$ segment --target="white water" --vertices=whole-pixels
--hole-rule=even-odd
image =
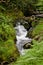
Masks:
[[[16,35],[17,41],[16,47],[17,45],[18,50],[22,56],[23,54],[24,56],[25,52],[23,46],[24,45],[29,42],[31,42],[31,39],[27,37],[26,38],[27,32],[27,31],[22,24],[21,26],[20,23],[15,27],[16,31]]]

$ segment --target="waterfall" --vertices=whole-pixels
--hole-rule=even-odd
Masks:
[[[16,30],[16,35],[17,41],[16,45],[20,54],[23,55],[25,54],[23,46],[27,43],[32,41],[31,40],[31,39],[27,37],[26,38],[27,32],[27,31],[22,24],[21,26],[20,24],[21,23],[17,24],[15,28]]]

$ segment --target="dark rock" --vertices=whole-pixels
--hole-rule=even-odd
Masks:
[[[24,49],[28,49],[32,48],[31,44],[30,43],[26,43],[23,47]]]

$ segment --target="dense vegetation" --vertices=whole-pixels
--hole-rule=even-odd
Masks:
[[[38,21],[40,22],[34,29],[32,33],[33,38],[34,37],[32,42],[33,42],[32,48],[31,48],[28,50],[27,51],[25,55],[20,57],[14,64],[14,62],[11,64],[9,65],[21,65],[19,64],[24,65],[43,65],[43,20]]]
[[[39,14],[43,14],[43,0],[6,0],[8,1],[3,2],[5,1],[2,2],[1,0],[0,5],[0,65],[8,65],[6,64],[13,65],[21,65],[19,64],[24,65],[43,65],[43,18],[36,17],[35,15]],[[14,28],[16,25],[17,21],[19,21],[20,20],[27,21],[28,23],[29,24],[24,24],[25,28],[28,29],[29,32],[28,32],[27,36],[32,38],[33,39],[32,42],[33,43],[32,48],[31,48],[26,51],[25,50],[26,54],[24,56],[20,56],[18,50],[16,46],[16,32]],[[29,30],[32,26],[32,31],[29,31]],[[22,23],[23,25],[23,22]]]

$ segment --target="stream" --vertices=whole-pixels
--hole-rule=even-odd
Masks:
[[[25,49],[23,47],[26,43],[30,43],[32,39],[27,37],[26,38],[27,32],[27,31],[24,27],[24,26],[19,23],[18,23],[15,28],[16,30],[16,36],[17,40],[16,45],[20,54],[21,55],[25,55]]]

